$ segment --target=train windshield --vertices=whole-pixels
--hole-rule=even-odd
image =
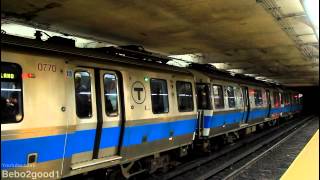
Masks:
[[[1,124],[8,123],[12,123],[19,122],[21,121],[23,117],[22,98],[22,71],[21,66],[18,65],[18,64],[3,62],[1,64]]]

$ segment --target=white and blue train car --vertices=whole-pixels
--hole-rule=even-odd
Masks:
[[[261,124],[267,122],[274,124],[281,117],[288,117],[291,110],[292,104],[288,97],[285,101],[283,94],[288,92],[262,83],[242,80],[228,76],[228,77],[208,72],[204,72],[197,70],[190,70],[193,72],[196,84],[198,104],[199,121],[198,126],[200,138],[210,138],[231,132],[235,132],[241,129],[248,128],[255,128],[255,125]]]
[[[141,172],[153,172],[170,164],[170,158],[185,156],[197,140],[208,139],[243,129],[254,131],[256,125],[276,121],[281,117],[285,117],[301,111],[301,97],[298,93],[280,89],[261,83],[241,80],[228,76],[218,76],[196,70],[186,69],[119,56],[108,55],[103,48],[99,50],[85,49],[10,36],[2,35],[1,62],[1,171],[5,174],[9,172],[30,172],[37,173],[38,178],[43,172],[52,173],[56,179],[106,168],[109,174],[120,171],[127,178]]]
[[[195,137],[197,114],[195,87],[192,74],[186,70],[169,66],[157,65],[151,63],[123,58],[115,59],[104,54],[87,50],[48,44],[44,42],[15,37],[5,36],[2,40],[1,58],[2,62],[1,73],[1,171],[40,172],[54,171],[57,178],[65,177],[90,171],[101,168],[105,168],[132,163],[142,158],[151,157],[146,163],[149,169],[157,169],[157,163],[164,164],[168,159],[160,157],[160,153],[176,150],[180,152],[186,152],[186,148],[191,145]],[[130,177],[129,168],[122,168],[123,173]]]

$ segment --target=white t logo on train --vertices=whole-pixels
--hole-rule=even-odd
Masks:
[[[133,83],[131,91],[132,97],[135,102],[135,103],[140,104],[142,104],[145,100],[146,95],[145,88],[141,82],[139,81],[137,81]]]

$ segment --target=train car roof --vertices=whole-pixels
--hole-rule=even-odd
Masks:
[[[255,86],[259,86],[271,88],[285,91],[289,89],[282,86],[264,82],[239,74],[233,76],[229,73],[217,69],[208,64],[199,64],[193,63],[188,67],[189,69],[174,66],[150,61],[146,61],[138,58],[118,56],[115,56],[113,51],[118,49],[116,47],[106,48],[76,48],[78,47],[62,44],[52,43],[45,41],[31,39],[15,36],[5,34],[1,34],[1,47],[14,47],[27,48],[63,54],[86,57],[95,59],[100,60],[103,62],[107,62],[130,65],[155,69],[163,71],[187,74],[191,75],[192,73],[188,70],[192,69],[200,72],[209,77],[221,80],[226,81],[251,85]],[[142,54],[148,57],[152,57],[156,59],[160,59],[163,57],[157,57],[152,55],[148,54]],[[134,52],[129,50],[125,50],[128,52]],[[108,54],[108,51],[113,53],[113,54]]]
[[[57,44],[39,40],[31,39],[15,36],[3,34],[1,36],[1,47],[13,47],[30,48],[32,49],[53,52],[63,54],[86,57],[95,59],[102,60],[102,62],[108,62],[138,66],[155,69],[172,72],[187,74],[191,74],[191,72],[184,68],[148,61],[126,57],[116,56],[108,54],[100,48],[79,48],[72,46]]]
[[[237,83],[245,84],[249,85],[266,87],[271,88],[281,88],[281,87],[274,84],[268,83],[263,82],[255,79],[254,78],[245,76],[240,74],[235,74],[233,77],[230,73],[219,70],[212,66],[207,64],[191,64],[188,69],[192,69],[198,71],[211,78],[219,80],[232,82]]]

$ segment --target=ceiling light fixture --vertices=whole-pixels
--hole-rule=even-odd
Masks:
[[[318,38],[319,38],[319,0],[304,0],[304,7],[308,16],[314,27]]]

